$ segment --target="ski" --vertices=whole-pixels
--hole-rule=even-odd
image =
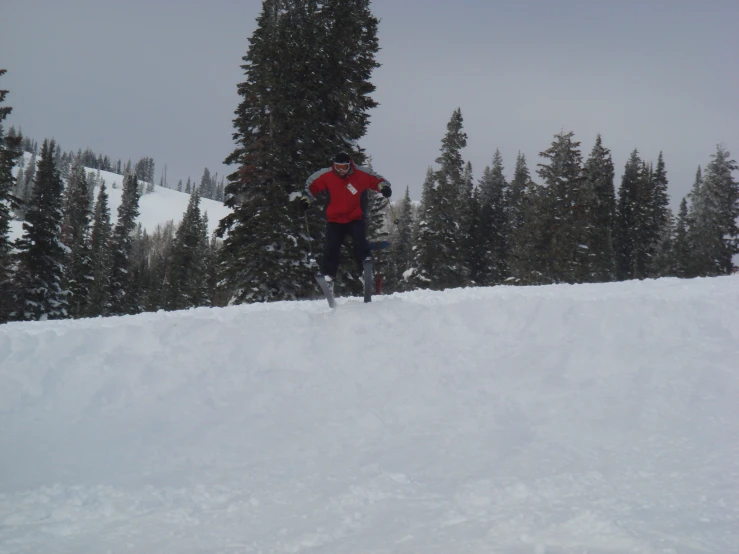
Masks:
[[[373,258],[368,258],[364,260],[363,269],[364,291],[364,302],[367,303],[371,302],[372,295],[374,283],[373,270]]]
[[[325,296],[328,303],[331,308],[335,308],[336,304],[334,296],[331,288],[327,282],[322,274],[316,274],[315,278],[318,284],[322,291]]]

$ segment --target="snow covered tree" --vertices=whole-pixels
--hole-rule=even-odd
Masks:
[[[414,223],[412,205],[408,187],[406,187],[405,195],[395,209],[398,220],[398,224],[392,228],[390,239],[391,245],[390,249],[385,256],[387,267],[384,278],[383,289],[389,293],[410,290],[404,276],[405,272],[411,268],[413,263],[413,227]]]
[[[614,167],[610,150],[603,146],[601,135],[598,133],[594,146],[588,159],[585,164],[585,175],[589,187],[592,191],[594,203],[591,207],[592,226],[590,230],[589,254],[590,274],[589,281],[601,282],[612,281],[615,277],[613,242],[614,223],[616,210],[614,180]]]
[[[108,197],[104,181],[102,181],[95,206],[89,244],[89,253],[91,262],[90,273],[92,280],[89,287],[86,315],[92,317],[108,315],[111,309],[111,287],[112,257],[110,251],[112,236],[112,229],[108,204]]]
[[[506,203],[509,193],[508,184],[505,178],[502,156],[498,149],[493,156],[492,165],[485,168],[483,175],[478,185],[480,209],[479,222],[477,233],[477,244],[482,262],[476,282],[482,286],[490,286],[501,283],[509,276],[508,263],[509,229],[509,211]]]
[[[303,189],[306,178],[320,167],[325,167],[339,150],[347,150],[360,165],[364,160],[364,153],[355,143],[367,132],[369,110],[376,105],[369,95],[375,90],[368,77],[376,66],[377,38],[377,20],[369,12],[369,0],[265,0],[243,64],[246,80],[237,86],[241,99],[234,122],[236,148],[225,162],[238,168],[228,178],[224,203],[234,211],[219,223],[219,236],[226,234],[221,251],[222,282],[234,303],[290,299],[316,294],[311,274],[315,271],[309,253],[321,243],[310,246],[311,235],[318,238],[322,216],[315,209],[309,215],[309,231],[294,199]]]
[[[530,180],[530,176],[526,161],[525,155],[519,152],[517,156],[516,165],[514,171],[514,175],[507,189],[508,194],[505,203],[507,210],[508,228],[511,235],[524,224],[524,209],[523,204],[524,192]]]
[[[473,174],[471,162],[467,161],[465,165],[462,177],[458,201],[458,213],[457,218],[459,231],[460,257],[462,264],[466,271],[465,278],[463,285],[468,287],[474,280],[472,267],[477,261],[478,244],[477,246],[479,219],[479,200],[473,180]]]
[[[89,245],[90,219],[91,214],[90,207],[88,182],[84,167],[77,160],[72,163],[70,170],[64,197],[65,201],[61,240],[68,249],[66,256],[66,288],[70,290],[69,312],[72,317],[79,317],[85,314],[87,305],[91,274],[91,262]]]
[[[202,198],[213,198],[213,181],[209,169],[206,167],[201,177],[200,186],[198,190],[199,196]]]
[[[590,190],[584,177],[579,142],[573,140],[574,132],[556,134],[549,149],[539,154],[548,160],[549,164],[539,164],[537,172],[545,181],[548,210],[548,224],[551,234],[549,241],[549,263],[548,276],[556,282],[580,283],[588,269],[588,245],[584,243],[589,224],[588,211]]]
[[[691,265],[691,250],[688,237],[688,211],[686,198],[683,198],[680,204],[674,237],[673,248],[673,275],[679,277],[688,277]]]
[[[129,292],[132,275],[130,274],[131,258],[136,220],[139,214],[139,199],[138,180],[136,174],[126,173],[123,180],[121,204],[118,209],[117,220],[112,237],[112,261],[110,277],[110,315],[120,315],[137,313],[137,300]]]
[[[636,148],[626,163],[619,190],[614,231],[614,241],[617,278],[623,280],[637,277],[637,252],[640,243],[639,230],[639,225],[642,220],[641,214],[644,207],[639,203],[643,200],[644,166]]]
[[[695,276],[710,276],[730,274],[733,270],[732,257],[739,252],[739,229],[736,224],[739,213],[739,185],[732,175],[739,167],[725,148],[719,145],[711,161],[706,167],[702,177],[702,182],[698,184],[698,175],[691,195],[692,203],[689,219],[690,223],[689,240],[692,252],[693,262],[691,274]]]
[[[170,294],[169,277],[171,264],[175,229],[171,220],[162,225],[158,225],[150,237],[148,245],[147,256],[149,260],[146,291],[143,300],[144,311],[155,311],[166,308]]]
[[[176,310],[205,305],[208,296],[204,294],[204,286],[207,280],[206,271],[206,255],[208,246],[207,228],[203,229],[203,219],[200,212],[200,197],[197,190],[191,196],[186,211],[174,237],[172,252],[172,259],[169,276],[169,297],[167,305],[168,309]]]
[[[668,208],[665,219],[661,224],[659,228],[659,235],[653,249],[652,257],[649,264],[649,273],[651,277],[656,278],[676,275],[676,260],[675,256],[676,234],[676,222],[671,210]]]
[[[646,270],[648,275],[654,277],[666,275],[671,265],[669,261],[670,253],[670,238],[674,229],[674,218],[669,206],[668,182],[663,153],[659,153],[656,169],[652,172],[649,184],[649,197],[650,201],[647,225],[652,242],[648,249],[649,253]]]
[[[10,230],[11,207],[17,203],[12,194],[16,182],[11,172],[22,155],[21,145],[22,136],[9,133],[5,134],[1,122],[11,113],[12,107],[2,106],[8,93],[8,90],[0,90],[0,324],[8,321],[14,308],[15,294],[12,285],[13,270],[12,251],[12,245],[9,234]],[[5,74],[6,70],[0,68],[0,76]]]
[[[442,141],[440,156],[436,159],[439,169],[433,173],[433,185],[424,185],[423,213],[419,228],[414,276],[416,287],[437,290],[461,286],[467,283],[469,270],[464,264],[463,234],[460,230],[459,217],[460,213],[459,206],[460,191],[464,185],[464,162],[460,151],[467,145],[467,136],[463,129],[463,120],[461,109],[457,108],[447,124],[447,132]]]
[[[63,184],[54,160],[55,142],[46,140],[43,144],[31,200],[26,212],[26,220],[23,224],[24,235],[17,241],[18,257],[18,270],[16,274],[16,286],[20,299],[15,319],[31,321],[50,319],[58,319],[67,317],[67,303],[68,291],[62,289],[65,248],[61,241],[62,205]]]
[[[638,151],[634,150],[626,164],[618,197],[614,238],[617,273],[619,279],[644,278],[654,274],[653,265],[655,255],[664,236],[670,215],[667,191],[667,177],[663,159],[660,153],[656,170],[640,158]]]
[[[153,185],[155,177],[155,162],[153,158],[149,157],[144,157],[135,164],[134,170],[140,183],[146,183],[149,185]],[[96,164],[94,165],[88,165],[88,167],[100,167]]]
[[[511,229],[509,257],[509,262],[511,274],[510,283],[518,285],[532,285],[547,284],[553,282],[549,272],[549,244],[551,237],[548,209],[548,193],[545,188],[529,180],[521,191],[520,205],[522,222]]]
[[[414,224],[413,267],[406,273],[408,289],[421,288],[430,288],[432,281],[431,276],[434,270],[435,258],[434,254],[435,250],[432,235],[431,219],[433,215],[432,208],[437,191],[435,187],[435,177],[433,169],[429,166],[422,188],[421,202],[418,217]]]

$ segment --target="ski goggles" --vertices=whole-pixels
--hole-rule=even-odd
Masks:
[[[336,163],[336,161],[333,165],[334,169],[338,172],[348,172],[350,168],[350,164],[348,163]]]

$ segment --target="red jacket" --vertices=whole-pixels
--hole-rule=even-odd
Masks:
[[[327,192],[329,196],[329,202],[326,211],[326,217],[328,222],[343,223],[362,219],[363,215],[362,204],[362,196],[368,188],[379,193],[381,182],[389,185],[383,177],[366,168],[356,166],[351,161],[351,169],[345,177],[341,177],[330,167],[319,170],[309,177],[306,183],[306,188],[309,195],[313,197],[322,192]]]

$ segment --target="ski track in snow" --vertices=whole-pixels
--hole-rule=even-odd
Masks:
[[[90,320],[10,324],[0,327],[0,553],[274,553],[737,554],[739,540],[739,277],[684,281],[675,279],[592,285],[421,291],[378,298],[366,306],[360,298],[342,299],[334,312],[322,300],[204,309]]]

